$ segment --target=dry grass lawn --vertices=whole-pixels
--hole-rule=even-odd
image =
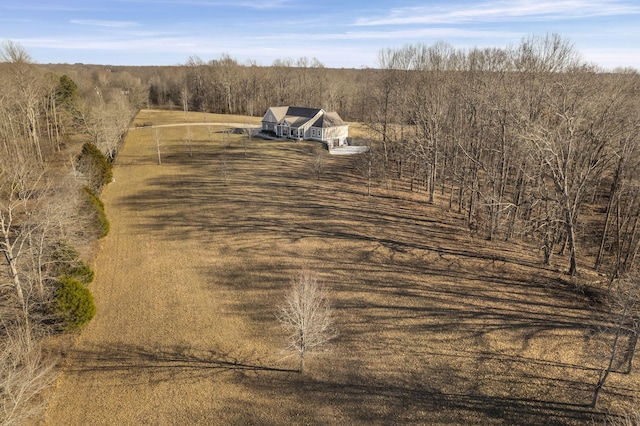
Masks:
[[[527,247],[472,238],[457,215],[426,204],[422,195],[374,188],[370,198],[354,166],[358,158],[329,156],[320,182],[312,167],[314,143],[254,140],[246,147],[242,136],[219,133],[225,126],[193,126],[192,156],[185,140],[185,126],[160,129],[162,162],[159,166],[151,127],[131,130],[114,169],[115,180],[102,194],[112,226],[96,261],[96,280],[91,286],[98,309],[95,319],[78,336],[66,355],[63,373],[44,423],[53,425],[196,424],[582,424],[593,419],[588,405],[601,363],[592,351],[599,335],[593,335],[595,319],[589,300],[555,271],[540,267],[540,254]],[[329,287],[339,334],[329,354],[309,358],[304,375],[293,371],[298,362],[282,353],[284,338],[276,319],[276,306],[282,301],[290,279],[303,267],[317,272]],[[602,408],[610,409],[639,395],[638,372],[629,375],[613,374],[601,397]],[[141,112],[135,123],[184,124],[183,112]],[[255,119],[190,113],[192,122],[260,122]]]

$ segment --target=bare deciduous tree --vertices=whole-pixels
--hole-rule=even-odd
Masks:
[[[161,143],[161,138],[157,127],[156,126],[153,130],[153,136],[156,147],[158,164],[161,164],[161,149],[160,151]]]
[[[15,293],[16,299],[24,315],[25,323],[28,323],[28,296],[25,292],[25,282],[20,265],[21,257],[29,245],[30,231],[38,224],[33,224],[29,220],[33,213],[36,195],[43,173],[33,166],[32,162],[26,161],[0,164],[0,252],[5,261],[11,283]]]
[[[317,177],[318,182],[324,170],[326,161],[326,154],[324,149],[316,147],[314,150],[312,162],[312,167]]]
[[[0,340],[0,384],[0,425],[4,426],[24,424],[29,420],[37,417],[45,407],[46,400],[39,397],[43,391],[53,384],[56,377],[53,373],[55,361],[44,356],[38,344],[30,340],[31,332],[25,332],[21,329],[16,329]]]
[[[36,72],[30,56],[21,44],[11,41],[7,41],[0,44],[0,63],[6,63],[11,83],[8,87],[11,91],[12,101],[20,113],[17,119],[31,145],[32,153],[38,158],[39,162],[43,162],[43,154],[40,142],[40,110],[42,98],[42,79],[40,74]]]
[[[191,127],[192,126],[187,126],[186,135],[186,140],[189,147],[189,156],[192,157],[193,155],[193,150],[192,146],[193,138]]]
[[[326,291],[319,281],[316,275],[308,271],[304,271],[299,276],[292,280],[291,286],[284,303],[279,309],[278,318],[282,326],[287,333],[287,345],[286,350],[295,353],[299,358],[299,372],[303,373],[305,365],[305,357],[309,354],[317,353],[326,348],[326,344],[336,335],[332,322],[332,314]]]
[[[246,123],[246,125],[242,128],[242,132],[245,137],[244,136],[243,141],[244,154],[246,157],[248,147],[251,143],[252,142],[252,138],[256,130],[255,128],[250,125],[250,123]]]

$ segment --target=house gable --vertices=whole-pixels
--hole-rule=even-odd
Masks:
[[[284,117],[287,113],[288,107],[284,106],[278,107],[270,107],[265,114],[261,122],[268,123],[278,124]]]
[[[264,116],[262,121],[273,123],[277,122],[275,118],[275,117],[271,111],[270,109]]]

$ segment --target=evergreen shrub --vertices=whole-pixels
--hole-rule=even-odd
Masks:
[[[95,144],[87,142],[82,145],[82,150],[77,159],[77,164],[78,170],[86,176],[93,191],[99,193],[102,187],[112,181],[112,164],[104,154],[99,150]]]
[[[63,277],[59,280],[57,290],[55,296],[56,305],[61,322],[64,329],[69,331],[79,329],[85,325],[94,317],[96,310],[93,297],[89,289],[75,278],[69,277]]]

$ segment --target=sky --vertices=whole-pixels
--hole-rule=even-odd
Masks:
[[[228,55],[242,63],[252,60],[259,65],[271,65],[275,59],[316,58],[327,67],[338,68],[376,67],[378,51],[387,48],[398,48],[408,44],[430,45],[443,40],[458,49],[517,46],[523,38],[556,33],[571,43],[584,61],[610,70],[620,67],[640,68],[640,0],[505,0],[491,1],[447,0],[261,0],[0,0],[0,42],[9,40],[20,43],[37,63],[77,63],[119,65],[183,65],[192,55],[206,61]]]

